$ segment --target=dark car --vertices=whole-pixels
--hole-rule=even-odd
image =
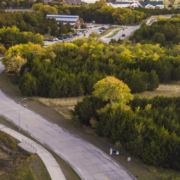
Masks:
[[[63,37],[58,37],[59,40],[63,40]]]
[[[70,35],[67,35],[68,38],[72,38],[74,36]]]
[[[101,27],[102,30],[105,30],[105,27]]]
[[[68,37],[67,36],[63,36],[63,39],[67,39]]]
[[[49,39],[46,41],[55,41],[53,39]]]
[[[76,33],[71,34],[74,36],[75,36],[79,35]]]
[[[122,37],[125,37],[125,34],[122,34]]]

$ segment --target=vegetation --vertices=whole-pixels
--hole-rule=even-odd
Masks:
[[[8,12],[3,12],[3,10],[0,14],[0,28],[6,29],[4,28],[9,28],[7,27],[11,28],[15,25],[23,35],[24,34],[26,33],[23,31],[27,31],[26,34],[30,34],[31,31],[33,34],[38,33],[42,35],[47,34],[47,33],[54,36],[60,36],[64,34],[69,34],[67,33],[72,32],[72,27],[69,23],[65,25],[61,24],[57,25],[57,21],[54,19],[50,19],[46,18],[47,13],[48,14],[57,14],[58,10],[55,8],[48,5],[44,5],[40,4],[37,8],[35,3],[34,7],[33,5],[34,12],[12,12],[14,13]],[[6,41],[10,41],[7,43],[10,43],[16,39],[17,37],[13,34],[9,35]],[[23,43],[24,43],[24,37],[21,38],[21,34],[20,38],[23,41],[19,40],[14,44]],[[30,39],[33,39],[32,34],[27,36],[31,36],[31,38],[27,39],[31,42],[33,42],[34,41]]]
[[[111,139],[113,143],[119,142],[127,150],[132,154],[137,157],[141,159],[145,164],[180,170],[179,147],[180,137],[179,130],[180,126],[179,121],[179,105],[180,99],[176,98],[156,97],[152,99],[142,99],[135,97],[129,104],[129,108],[119,108],[121,107],[115,109],[110,106],[110,107],[103,111],[98,111],[107,103],[93,96],[90,97],[85,97],[82,102],[79,102],[75,107],[75,109],[72,114],[72,117],[76,117],[76,121],[79,120],[79,122],[88,125],[92,126],[91,121],[92,117],[97,123],[95,129],[98,135],[106,137]]]
[[[162,46],[166,46],[164,47],[169,48],[173,47],[174,44],[179,44],[180,40],[180,16],[178,15],[176,15],[169,19],[163,18],[158,18],[158,22],[154,22],[153,24],[149,26],[145,24],[142,24],[140,28],[136,31],[130,39],[134,41],[132,42],[138,42],[142,44],[144,43],[148,43],[155,44],[157,43],[161,45]]]
[[[110,38],[116,35],[121,29],[117,29],[119,30],[114,31],[112,34],[107,37],[108,38]]]
[[[179,46],[175,46],[172,50],[167,50],[156,45],[143,45],[137,44],[136,46],[126,45],[117,45],[119,44],[112,45],[105,44],[100,41],[96,41],[91,38],[87,39],[78,39],[71,43],[59,43],[43,48],[39,45],[35,45],[31,43],[18,45],[12,47],[6,52],[6,56],[3,60],[8,72],[15,77],[15,82],[20,81],[20,86],[21,92],[25,95],[37,95],[47,97],[67,97],[87,95],[92,93],[94,84],[98,81],[107,76],[114,76],[120,80],[123,80],[130,88],[132,93],[141,92],[148,90],[153,91],[159,86],[159,82],[165,83],[174,80],[179,80],[180,76],[178,71],[179,65],[178,60]]]
[[[1,173],[0,175],[0,179],[7,180],[50,180],[50,177],[44,165],[41,160],[36,156],[28,153],[22,150],[17,144],[16,140],[2,131],[0,131],[0,153],[1,157],[0,162],[0,169]],[[35,165],[39,172],[34,172]]]
[[[34,34],[31,32],[20,32],[18,28],[14,26],[12,28],[8,27],[9,28],[2,27],[4,28],[0,29],[0,36],[2,44],[4,44],[5,48],[9,48],[9,47],[14,45],[17,44],[25,44],[29,42],[31,42],[37,44],[43,45],[43,36],[37,33],[38,34]]]
[[[3,60],[8,72],[14,77],[14,82],[20,82],[20,86],[21,92],[25,95],[35,95],[47,97],[67,97],[87,95],[92,93],[94,84],[107,76],[113,76],[125,82],[130,88],[132,93],[138,93],[146,90],[153,91],[159,86],[159,82],[163,83],[167,83],[173,80],[176,81],[180,80],[179,68],[180,68],[178,57],[179,53],[179,45],[175,46],[170,50],[164,48],[160,48],[159,45],[152,45],[148,44],[142,45],[138,44],[135,46],[125,44],[121,45],[116,44],[112,45],[105,44],[100,41],[96,41],[91,38],[87,39],[78,39],[71,43],[59,43],[43,48],[39,45],[35,45],[31,43],[18,45],[12,47],[6,52],[6,56]]]

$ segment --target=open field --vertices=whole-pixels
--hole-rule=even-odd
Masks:
[[[137,95],[139,95],[142,99],[143,97],[147,98],[151,98],[155,96],[163,96],[172,97],[176,97],[180,96],[180,85],[176,84],[160,84],[160,86],[154,91],[148,91],[141,93],[137,93]]]
[[[78,101],[82,99],[73,99],[71,97],[69,102],[65,102],[69,99],[64,98],[61,100],[51,99],[43,101],[41,98],[41,103],[32,99],[34,98],[29,98],[26,102],[29,108],[52,121],[74,133],[93,144],[105,152],[109,154],[109,148],[114,145],[106,139],[98,137],[91,129],[85,128],[76,128],[68,121],[55,111],[56,106],[68,107],[68,105],[71,107]],[[113,156],[114,159],[122,165],[129,171],[139,180],[167,180],[167,176],[171,180],[175,179],[180,179],[180,172],[173,171],[156,168],[144,165],[140,160],[136,158],[131,156],[132,160],[129,167],[127,163],[127,158],[131,155],[123,149],[124,148],[119,147],[120,152],[120,156]],[[10,81],[5,72],[0,75],[0,88],[11,97],[17,101],[24,97],[20,93],[17,86],[12,85]],[[74,180],[79,179],[75,172],[73,171],[71,167],[58,156],[56,154],[49,150],[55,158],[60,165],[64,174],[68,180]],[[3,118],[0,118],[0,123],[4,124],[9,127],[13,128],[17,130],[17,128]],[[42,102],[45,102],[47,106],[49,104],[50,107],[43,105]],[[26,134],[23,131],[22,134]]]

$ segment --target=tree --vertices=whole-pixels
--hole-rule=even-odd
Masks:
[[[107,77],[97,82],[94,86],[93,96],[101,98],[105,101],[109,101],[111,106],[115,107],[119,106],[122,108],[131,100],[133,99],[133,95],[130,92],[130,90],[128,86],[121,81],[115,78],[116,77],[107,76]]]
[[[34,4],[31,9],[36,12],[40,9],[41,6],[42,8],[43,4],[41,3],[36,3],[38,4]]]
[[[152,69],[148,76],[148,83],[149,83],[147,87],[147,90],[152,91],[156,89],[157,87],[158,89],[159,83],[159,79],[155,71],[153,70]]]

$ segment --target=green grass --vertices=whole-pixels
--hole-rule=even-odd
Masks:
[[[105,38],[110,38],[116,35],[121,29],[119,29],[115,31],[109,36]]]
[[[117,27],[114,27],[110,28],[106,30],[101,34],[100,33],[100,37],[102,37],[110,33],[112,30],[117,29],[119,28]]]
[[[86,127],[82,127],[77,128],[75,127],[68,121],[64,118],[57,112],[51,107],[48,107],[36,101],[32,100],[32,98],[28,98],[28,100],[24,102],[27,104],[29,108],[57,124],[67,129],[73,133],[77,134],[77,135],[93,144],[99,148],[106,153],[109,154],[109,148],[113,146],[107,139],[99,137],[90,129]],[[160,169],[148,166],[143,164],[139,159],[134,157],[122,148],[120,148],[120,155],[118,156],[112,156],[112,159],[113,158],[123,166],[137,178],[137,180],[167,180],[162,176],[166,176],[166,174],[169,174],[173,176],[177,176],[180,177],[180,173],[175,171]],[[11,97],[16,100],[21,100],[19,99],[23,98],[20,93],[17,86],[13,86],[10,82],[5,72],[3,72],[0,76],[0,88]],[[68,180],[74,180],[79,179],[79,178],[70,166],[56,154],[49,150],[55,158],[60,165],[62,169],[63,172]],[[2,123],[11,127],[13,126],[17,131],[17,127],[15,127],[4,119],[0,117],[0,123]],[[127,157],[128,157],[130,156],[132,157],[132,161],[130,162],[130,166],[128,166],[127,161]],[[168,180],[172,180],[174,179],[170,179]],[[24,134],[23,131],[22,134]]]
[[[5,180],[51,180],[51,179],[47,170],[44,164],[41,159],[37,155],[33,154],[31,154],[21,149],[21,148],[16,144],[20,142],[9,135],[1,131],[0,132],[0,163],[0,179]],[[0,123],[3,118],[0,117]]]

